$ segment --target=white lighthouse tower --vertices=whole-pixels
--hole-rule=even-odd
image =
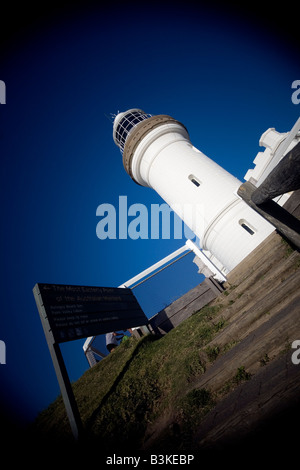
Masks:
[[[123,156],[123,163],[127,172],[136,183],[154,189],[169,205],[197,236],[204,252],[223,273],[228,273],[262,242],[275,228],[271,225],[239,198],[236,192],[242,183],[192,145],[187,130],[184,125],[167,115],[152,116],[139,109],[131,109],[118,115],[114,118],[113,137]]]

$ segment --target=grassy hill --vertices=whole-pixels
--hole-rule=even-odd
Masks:
[[[129,338],[110,355],[84,374],[73,386],[74,392],[85,430],[85,442],[98,444],[107,452],[136,452],[141,450],[159,453],[186,453],[208,448],[219,448],[251,439],[271,436],[272,430],[276,429],[275,439],[283,439],[287,436],[288,426],[285,421],[295,409],[299,410],[298,386],[300,378],[300,366],[293,365],[291,358],[293,341],[300,338],[299,308],[300,304],[300,255],[275,232],[229,275],[225,291],[216,299],[186,320],[163,337],[150,335],[141,339]],[[61,396],[56,401],[40,414],[33,426],[32,432],[41,439],[65,442],[73,440]]]

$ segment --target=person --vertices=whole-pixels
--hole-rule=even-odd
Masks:
[[[110,353],[114,350],[115,350],[118,345],[118,340],[122,338],[125,335],[122,333],[120,334],[116,332],[111,332],[106,334],[106,345],[107,349],[109,352]]]

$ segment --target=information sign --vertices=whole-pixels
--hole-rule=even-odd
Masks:
[[[83,431],[81,419],[60,348],[59,343],[70,341],[138,326],[142,326],[148,323],[148,320],[131,290],[127,288],[99,287],[39,283],[34,286],[33,291],[35,299],[59,384],[73,434],[76,439],[80,437]]]
[[[99,287],[52,284],[44,284],[38,283],[34,288],[36,300],[37,298],[39,311],[42,310],[42,322],[48,322],[55,342],[59,343],[79,339],[146,324],[148,320],[130,288]]]

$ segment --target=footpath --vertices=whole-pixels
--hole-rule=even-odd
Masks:
[[[300,339],[300,253],[289,246],[278,233],[273,233],[228,276],[225,293],[213,301],[211,305],[217,305],[226,298],[226,308],[219,313],[228,324],[213,341],[212,347],[217,344],[219,348],[229,343],[234,346],[216,360],[201,377],[196,388],[204,388],[212,390],[222,397],[202,422],[195,436],[195,445],[200,448],[227,449],[238,444],[248,449],[250,443],[263,448],[270,445],[282,451],[284,447],[290,447],[297,442],[297,433],[295,429],[300,411],[300,366],[295,359],[300,359],[300,347],[293,349],[293,342]],[[229,384],[232,376],[240,366],[249,379],[225,393],[224,384]]]

